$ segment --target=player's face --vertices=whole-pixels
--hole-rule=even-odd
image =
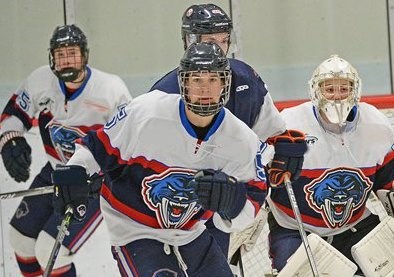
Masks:
[[[328,79],[320,83],[320,87],[322,95],[328,100],[342,100],[346,99],[350,96],[352,95],[353,87],[353,82],[349,80],[340,78],[335,78],[331,79]]]
[[[186,87],[188,92],[188,96],[192,104],[208,105],[214,103],[218,103],[220,98],[223,87],[224,82],[222,77],[218,73],[214,72],[195,72],[190,75],[187,79]]]
[[[200,37],[200,41],[198,42],[211,42],[215,43],[219,46],[220,46],[224,53],[227,53],[229,49],[230,35],[229,33],[225,32],[221,33],[207,34],[202,34]],[[196,42],[189,38],[189,46],[192,42]]]
[[[66,47],[61,47],[54,50],[55,68],[55,69],[60,71],[61,70],[67,68],[73,68],[80,69],[82,68],[83,58],[80,49],[80,47],[76,46],[68,46]]]

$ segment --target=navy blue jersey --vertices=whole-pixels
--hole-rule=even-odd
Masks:
[[[230,98],[226,106],[235,116],[241,120],[256,132],[260,139],[265,140],[269,137],[275,135],[282,133],[286,129],[285,124],[278,111],[274,105],[271,97],[264,82],[252,67],[239,60],[233,59],[229,59],[232,72],[232,81],[231,85]],[[169,93],[180,93],[177,75],[177,69],[174,69],[154,84],[151,90],[160,90]]]

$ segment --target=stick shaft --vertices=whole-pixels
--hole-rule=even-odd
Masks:
[[[68,228],[71,222],[72,217],[73,215],[73,211],[71,207],[68,207],[65,213],[64,219],[62,220],[61,224],[58,228],[59,230],[53,247],[46,267],[44,272],[43,277],[49,277],[51,273],[55,263],[61,246],[65,236],[68,235]]]
[[[306,252],[314,277],[318,277],[319,276],[315,260],[314,259],[309,243],[303,224],[301,216],[295,196],[291,183],[287,175],[285,178],[285,185],[289,198],[293,211],[294,212],[302,242],[306,251]]]
[[[2,193],[0,195],[0,200],[6,199],[10,199],[20,197],[24,197],[40,195],[52,193],[54,192],[54,187],[52,186],[44,186],[46,187],[42,187],[24,190],[10,192]]]

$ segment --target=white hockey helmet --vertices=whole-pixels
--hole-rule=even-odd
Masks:
[[[361,80],[356,69],[348,62],[337,55],[332,55],[320,64],[315,70],[309,82],[309,88],[310,98],[317,110],[319,112],[331,123],[342,125],[344,125],[349,114],[354,107],[357,107],[361,96]]]

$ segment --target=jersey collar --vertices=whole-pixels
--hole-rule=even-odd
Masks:
[[[189,121],[187,118],[185,108],[186,110],[186,108],[182,100],[180,98],[179,103],[179,111],[181,122],[183,126],[190,136],[191,136],[197,139],[197,135],[194,130]],[[203,140],[203,141],[207,141],[216,131],[224,120],[225,113],[225,109],[223,107],[219,112],[217,117],[214,119],[215,121],[214,123]]]

